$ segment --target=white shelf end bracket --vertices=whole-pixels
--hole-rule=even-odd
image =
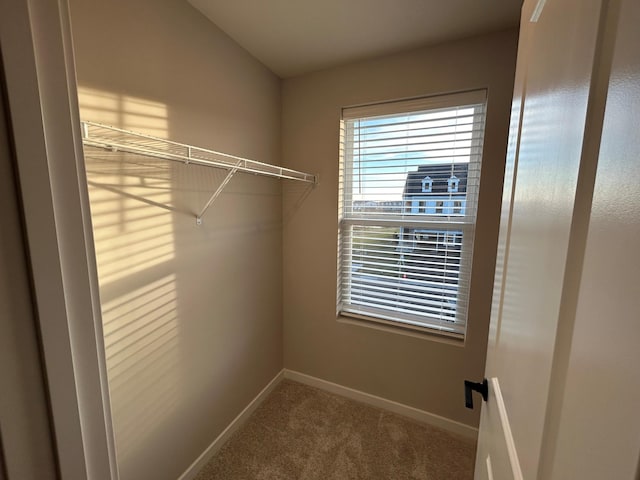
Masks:
[[[225,178],[210,198],[203,208],[199,215],[196,216],[196,225],[202,225],[202,218],[207,210],[216,199],[222,192],[225,187],[229,182],[240,166],[243,161],[238,161],[238,163],[230,170]]]

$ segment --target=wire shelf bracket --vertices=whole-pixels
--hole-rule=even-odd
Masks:
[[[197,226],[202,224],[202,217],[222,192],[231,179],[237,172],[241,172],[309,183],[315,187],[318,183],[318,176],[233,155],[189,145],[90,121],[81,121],[83,145],[113,151],[129,153],[191,165],[192,164],[229,170],[228,174],[196,217]]]

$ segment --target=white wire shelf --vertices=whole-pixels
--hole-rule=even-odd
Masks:
[[[242,172],[309,183],[315,186],[319,183],[317,175],[302,172],[241,157],[168,140],[111,126],[83,120],[82,125],[83,145],[105,149],[111,151],[118,151],[182,163],[187,165],[192,164],[224,169],[228,170],[228,174],[201,211],[196,217],[197,224],[201,224],[202,216],[220,194],[235,173]]]

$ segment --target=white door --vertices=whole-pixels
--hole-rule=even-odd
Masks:
[[[554,394],[561,390],[562,402],[551,402],[549,407],[552,420],[547,422],[543,452],[552,449],[541,461],[541,479],[620,480],[640,480],[640,415],[637,410],[640,405],[640,255],[640,134],[640,2],[636,0],[610,0],[607,12],[607,40],[603,57],[612,67],[606,81],[608,88],[588,222],[584,222],[584,246],[581,266],[576,271],[580,278],[579,289],[571,303],[575,313],[570,336],[570,351],[554,362],[554,369],[563,373],[556,376]],[[558,341],[563,342],[564,335],[560,335]]]
[[[486,370],[489,387],[488,402],[483,404],[475,474],[475,479],[536,479],[538,474],[555,343],[570,241],[575,199],[584,147],[590,89],[600,25],[601,0],[540,0],[524,1],[506,172]]]

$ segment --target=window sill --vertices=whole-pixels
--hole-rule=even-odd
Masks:
[[[363,327],[390,333],[413,337],[447,344],[459,347],[465,347],[465,336],[460,334],[440,332],[434,329],[406,326],[375,318],[346,313],[339,313],[336,319],[338,323]]]

